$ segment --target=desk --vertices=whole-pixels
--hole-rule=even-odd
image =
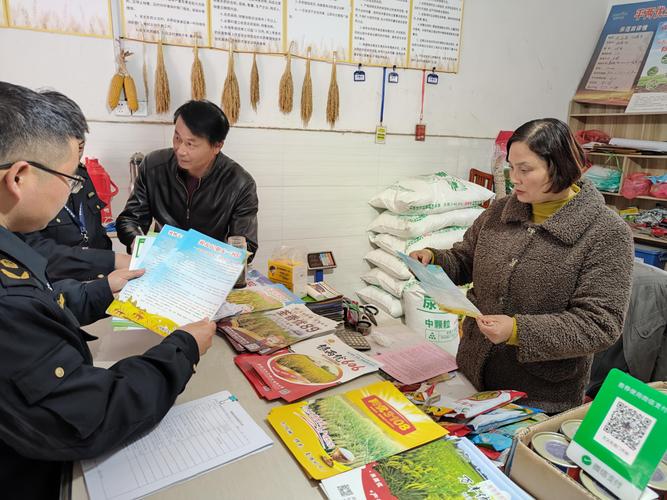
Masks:
[[[200,362],[185,390],[177,399],[176,404],[187,402],[223,390],[228,390],[236,395],[245,409],[273,440],[275,444],[269,449],[235,462],[213,470],[203,475],[155,493],[152,498],[175,500],[196,499],[321,499],[325,497],[318,488],[318,482],[309,479],[288,450],[265,420],[270,409],[285,403],[269,402],[259,398],[233,361],[235,354],[225,339],[216,336],[210,349]],[[160,336],[145,330],[122,332],[112,332],[110,319],[104,319],[85,329],[100,339],[89,343],[95,362],[101,366],[108,366],[113,362],[128,356],[139,354],[162,341]],[[396,320],[384,320],[377,329],[395,342],[389,347],[415,342],[415,334]],[[326,396],[362,387],[382,379],[376,372],[319,393],[311,397]],[[455,378],[447,383],[451,390],[448,394],[456,398],[470,395],[476,389],[459,373]],[[72,500],[89,499],[80,466],[75,464],[72,487]],[[384,349],[376,344],[370,354],[376,354]]]

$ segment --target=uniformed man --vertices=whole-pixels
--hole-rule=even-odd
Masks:
[[[103,277],[115,269],[127,269],[131,260],[129,255],[112,251],[112,243],[102,225],[100,212],[106,205],[99,197],[84,165],[80,162],[85,145],[85,133],[89,132],[85,117],[77,104],[66,96],[56,91],[44,91],[40,93],[57,106],[67,111],[70,117],[84,133],[77,138],[79,151],[79,164],[75,173],[84,179],[83,187],[76,193],[72,193],[60,211],[47,225],[44,229],[26,234],[25,241],[34,249],[48,260],[47,269],[50,279],[55,281],[68,278],[85,281]]]
[[[22,87],[0,82],[0,253],[0,493],[3,498],[45,499],[58,497],[61,472],[69,461],[95,457],[145,433],[160,421],[189,380],[200,357],[211,346],[215,324],[206,320],[184,326],[142,355],[121,360],[108,370],[94,367],[86,342],[94,339],[79,328],[100,319],[113,296],[128,280],[141,275],[142,271],[116,270],[103,279],[83,283],[71,280],[51,284],[46,273],[46,261],[13,232],[25,233],[43,228],[63,206],[70,193],[80,191],[83,179],[76,175],[80,130],[65,111],[39,94]]]

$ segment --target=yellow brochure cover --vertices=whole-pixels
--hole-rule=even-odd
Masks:
[[[290,404],[272,409],[268,416],[268,420],[307,473],[315,479],[321,480],[366,464],[421,445],[446,435],[447,431],[433,421],[412,403],[390,382],[378,382],[359,389],[333,396]]]

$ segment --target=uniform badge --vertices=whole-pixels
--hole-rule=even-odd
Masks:
[[[65,307],[65,298],[63,294],[61,293],[60,293],[57,298],[57,302],[61,309],[64,309]]]
[[[4,259],[0,259],[0,272],[6,276],[11,279],[18,280],[24,280],[29,279],[30,275],[27,271],[23,270],[20,274],[10,270],[18,270],[19,268],[18,264],[8,259],[2,258]]]

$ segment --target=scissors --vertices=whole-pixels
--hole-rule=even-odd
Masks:
[[[371,304],[362,305],[356,301],[345,298],[343,300],[343,306],[345,319],[345,323],[363,334],[369,334],[372,325],[377,326],[377,321],[375,317],[379,312],[379,309],[375,306]]]

